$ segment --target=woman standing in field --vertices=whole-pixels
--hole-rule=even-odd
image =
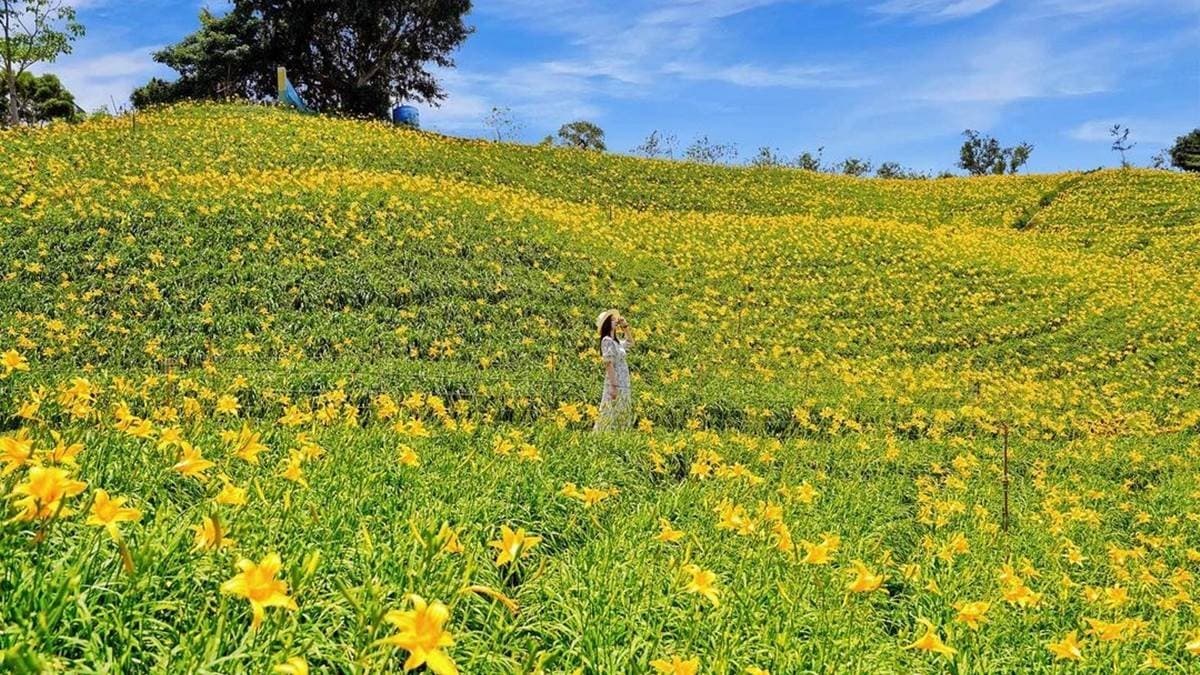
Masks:
[[[597,419],[594,428],[595,432],[630,428],[632,424],[632,405],[630,375],[626,357],[627,349],[632,346],[632,333],[628,323],[617,310],[611,309],[599,314],[596,323],[600,338],[600,350],[605,368],[605,381]]]

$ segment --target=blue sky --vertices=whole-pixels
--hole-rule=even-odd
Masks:
[[[963,128],[980,129],[1012,144],[1026,139],[1036,146],[1029,168],[1040,172],[1115,164],[1119,159],[1110,150],[1107,128],[1118,121],[1131,127],[1138,145],[1130,159],[1143,164],[1178,135],[1200,124],[1200,0],[643,0],[477,0],[469,21],[477,30],[457,55],[458,68],[442,73],[450,97],[439,108],[421,107],[425,127],[457,135],[484,135],[483,119],[492,106],[511,107],[525,141],[535,141],[567,121],[586,117],[607,131],[610,150],[627,152],[655,128],[676,135],[682,147],[699,135],[737,146],[744,160],[765,144],[788,156],[823,146],[828,161],[851,155],[933,171],[953,168]],[[79,0],[75,3],[89,32],[72,55],[43,69],[60,73],[85,108],[126,101],[130,89],[154,75],[171,75],[151,60],[150,53],[197,28],[197,0]]]

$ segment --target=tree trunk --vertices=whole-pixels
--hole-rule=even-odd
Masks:
[[[8,94],[8,121],[10,126],[16,126],[20,122],[17,100],[17,96],[16,77],[10,64],[6,69]]]
[[[10,31],[13,10],[9,0],[4,0],[0,10],[0,16],[3,20],[4,57],[4,63],[8,96],[8,109],[7,113],[9,125],[16,126],[19,122],[19,116],[17,102],[17,90],[16,75],[13,63],[12,46]]]

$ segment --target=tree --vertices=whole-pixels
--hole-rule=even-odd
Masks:
[[[1126,157],[1126,153],[1136,147],[1137,142],[1129,143],[1129,137],[1132,130],[1120,124],[1114,124],[1109,130],[1110,136],[1114,139],[1111,147],[1113,151],[1120,153],[1122,168],[1127,169],[1131,166]]]
[[[882,163],[876,170],[876,177],[886,179],[894,179],[917,180],[929,178],[928,174],[914,170],[906,168],[897,162],[891,161]]]
[[[453,68],[451,54],[473,30],[463,20],[471,5],[470,0],[410,0],[403,2],[379,2],[375,0],[233,0],[232,10],[222,17],[202,12],[200,30],[155,56],[181,73],[175,86],[152,81],[137,94],[140,102],[159,102],[181,98],[216,98],[234,95],[263,100],[274,93],[274,66],[287,67],[289,78],[307,102],[320,110],[355,115],[385,116],[393,98],[435,103],[446,97],[442,86],[428,67]]]
[[[962,133],[966,138],[960,150],[960,159],[958,166],[972,175],[1001,175],[1006,173],[1015,174],[1028,160],[1034,148],[1031,144],[1023,143],[1015,147],[1003,148],[995,138],[980,134],[973,130],[967,130]]]
[[[756,155],[750,160],[750,164],[757,168],[765,168],[782,167],[787,165],[786,161],[780,154],[777,149],[773,149],[768,146],[760,146],[757,151]]]
[[[632,153],[649,158],[664,157],[669,158],[673,158],[678,144],[678,138],[673,134],[662,134],[657,130],[653,130],[641,144],[632,149]]]
[[[851,157],[844,160],[836,166],[837,171],[843,174],[856,177],[868,174],[872,168],[872,163],[868,160],[863,160]]]
[[[450,55],[473,31],[463,20],[471,7],[471,0],[409,0],[404,2],[369,0],[235,0],[235,5],[252,8],[262,21],[262,30],[269,53],[279,65],[287,67],[289,76],[307,102],[320,109],[358,115],[384,116],[392,98],[435,103],[445,98],[445,90],[426,64],[447,68],[455,66]]]
[[[794,166],[802,170],[817,172],[823,171],[823,147],[819,147],[815,154],[806,150],[800,154],[794,162]]]
[[[684,158],[688,161],[706,164],[716,164],[724,162],[731,162],[737,159],[738,152],[736,146],[729,144],[712,143],[706,135],[695,139],[684,152]]]
[[[513,140],[520,134],[521,126],[509,107],[493,107],[484,119],[484,125],[493,130],[496,141]]]
[[[134,91],[131,97],[134,106],[139,108],[187,99],[214,100],[235,97],[260,101],[274,94],[275,81],[270,59],[260,40],[262,23],[245,5],[235,5],[233,9],[221,17],[203,8],[199,16],[201,28],[179,42],[154,53],[154,60],[168,66],[180,74],[174,83],[155,78]]]
[[[7,92],[7,121],[11,126],[20,122],[18,78],[33,65],[42,62],[53,62],[60,55],[70,53],[72,42],[84,34],[84,27],[77,22],[74,8],[65,0],[0,0],[0,50]]]
[[[27,124],[36,124],[57,119],[72,121],[79,119],[80,111],[72,94],[64,88],[57,76],[50,74],[37,76],[25,71],[17,79],[17,97],[18,121]],[[0,99],[5,110],[9,109],[9,94],[6,90],[0,93]]]
[[[604,132],[599,126],[589,121],[579,120],[561,126],[557,133],[558,141],[564,146],[587,150],[605,151]]]
[[[1190,172],[1200,172],[1200,127],[1189,133],[1177,138],[1174,145],[1168,151],[1172,165],[1177,168]]]

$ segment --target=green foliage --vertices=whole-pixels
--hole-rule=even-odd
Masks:
[[[173,83],[156,78],[133,92],[131,98],[135,107],[142,108],[186,99],[213,100],[231,98],[262,99],[275,95],[275,76],[268,53],[261,40],[263,22],[244,5],[237,5],[227,13],[219,17],[206,8],[200,11],[200,29],[182,40],[155,53],[154,60],[175,70],[180,76]]]
[[[768,146],[760,146],[757,151],[754,157],[750,160],[749,164],[757,168],[775,168],[787,166],[788,162],[782,156],[777,149],[773,149]]]
[[[642,143],[631,150],[633,154],[649,158],[673,158],[678,145],[678,140],[676,135],[653,130]]]
[[[20,123],[35,124],[54,120],[75,121],[79,119],[81,114],[72,94],[62,86],[61,82],[54,74],[46,74],[39,76],[26,72],[17,77],[17,106]],[[8,90],[0,92],[0,107],[8,110]]]
[[[154,58],[178,71],[181,77],[173,84],[154,80],[134,93],[135,104],[143,106],[185,99],[217,99],[231,97],[262,99],[275,95],[275,66],[283,66],[306,102],[320,110],[360,116],[386,117],[392,99],[437,102],[445,93],[428,66],[453,67],[452,53],[472,31],[464,22],[471,0],[447,0],[413,3],[382,3],[365,0],[310,0],[298,3],[279,0],[236,0],[228,13],[219,17],[206,9],[200,13],[201,28],[177,44],[160,51]]]
[[[930,178],[927,174],[914,170],[906,168],[896,162],[885,162],[876,169],[876,176],[880,178],[889,179],[906,179],[913,180]]]
[[[1115,152],[1120,153],[1122,168],[1128,169],[1132,165],[1127,161],[1126,153],[1136,147],[1137,143],[1128,141],[1132,130],[1120,124],[1115,124],[1109,129],[1109,133],[1113,140],[1110,148]]]
[[[806,150],[799,155],[794,164],[798,168],[805,171],[818,172],[825,170],[822,157],[824,148],[820,146],[815,153]]]
[[[261,18],[266,55],[285,68],[307,102],[320,110],[372,117],[385,116],[391,99],[437,102],[446,94],[429,67],[448,68],[454,65],[451,55],[473,31],[463,20],[471,7],[471,0],[427,0],[420,2],[378,2],[374,0],[309,0],[300,4],[284,0],[236,0],[235,6],[248,8]]]
[[[870,161],[852,157],[844,160],[834,167],[837,172],[845,175],[858,177],[868,174],[872,169],[872,165]]]
[[[8,100],[6,124],[13,125],[20,123],[21,113],[18,103],[21,98],[18,88],[18,78],[36,63],[53,62],[59,55],[71,53],[72,42],[84,34],[84,27],[77,22],[74,6],[64,0],[0,0],[0,63]]]
[[[566,147],[584,150],[605,151],[606,147],[604,140],[604,131],[597,124],[584,120],[579,120],[561,126],[557,132],[558,143]]]
[[[522,127],[510,107],[493,107],[484,119],[484,125],[491,129],[497,142],[516,140],[519,136]]]
[[[1175,143],[1169,150],[1169,154],[1172,165],[1177,168],[1189,172],[1200,172],[1200,127],[1185,135],[1178,137]]]
[[[685,149],[683,157],[688,162],[707,165],[715,165],[725,163],[731,163],[737,159],[738,151],[735,145],[715,142],[710,140],[706,134],[697,138]]]
[[[1031,144],[1023,143],[1014,147],[1002,147],[996,138],[980,134],[973,130],[967,130],[963,132],[966,139],[961,148],[958,166],[973,176],[1014,174],[1027,162],[1034,148]]]
[[[248,105],[201,105],[1,135],[0,220],[7,261],[0,281],[0,578],[0,669],[33,672],[263,672],[299,656],[316,672],[400,672],[408,654],[379,642],[396,630],[385,618],[415,594],[448,604],[449,654],[463,673],[648,672],[651,660],[696,657],[705,671],[1049,672],[1060,666],[1046,645],[1078,631],[1086,670],[1132,672],[1152,657],[1178,672],[1193,669],[1192,571],[1197,552],[1199,376],[1196,371],[1200,202],[1196,176],[1152,171],[875,182],[836,175],[668,162],[458,139]],[[630,354],[641,431],[598,435],[586,431],[602,373],[591,321],[598,307],[624,308],[639,338]],[[43,467],[65,444],[82,443],[75,465],[55,460],[87,487],[45,522],[18,518],[29,473],[20,428]],[[259,560],[272,551],[296,608],[270,607],[254,632],[248,602],[220,591],[240,558]],[[114,535],[90,521],[101,488],[142,512]],[[513,566],[497,567],[494,542],[505,525],[543,539]],[[172,427],[214,464],[205,481],[181,474]],[[927,619],[956,652],[948,657],[911,648]],[[719,605],[687,590],[686,564],[712,572]],[[233,545],[217,550],[196,544],[196,527],[213,515]],[[856,560],[884,578],[879,590],[852,592]],[[972,629],[959,616],[962,602],[989,602],[986,622]],[[252,464],[233,448],[243,428],[266,447]],[[304,485],[282,475],[304,447],[323,450],[303,460]],[[841,538],[827,563],[803,561],[830,534]],[[1117,640],[1088,632],[1096,620],[1129,622]],[[245,489],[245,506],[216,501],[228,485]],[[567,484],[608,495],[588,506]],[[659,540],[663,520],[682,534],[675,544]],[[454,530],[462,551],[447,551],[443,524]]]

